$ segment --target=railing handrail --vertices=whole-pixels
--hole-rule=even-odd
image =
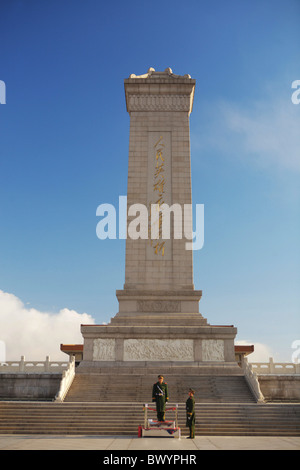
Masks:
[[[273,357],[269,357],[269,362],[252,362],[248,362],[254,372],[258,375],[276,374],[278,375],[282,374],[287,375],[300,374],[300,363],[296,363],[292,362],[291,363],[281,362],[274,362]]]
[[[69,364],[67,369],[63,372],[59,390],[55,397],[55,401],[58,402],[62,403],[68,392],[70,387],[71,386],[75,376],[75,357],[71,355]]]
[[[61,373],[67,369],[69,365],[69,360],[65,361],[50,361],[50,357],[46,356],[46,361],[26,361],[25,356],[21,356],[21,361],[6,361],[0,363],[0,373]]]
[[[253,370],[251,364],[249,364],[247,358],[244,358],[242,365],[243,371],[244,369],[245,378],[257,401],[258,402],[264,402],[264,397],[261,391],[260,386],[257,375]]]
[[[8,361],[0,362],[0,373],[44,373],[42,372],[51,373],[61,373],[69,367],[70,360],[62,361],[50,361],[50,357],[46,356],[46,361],[36,360],[25,360],[25,356],[21,356],[21,361]],[[290,362],[291,363],[281,362],[275,362],[271,356],[268,362],[251,362],[248,358],[248,364],[257,375],[278,374],[278,375],[282,374],[287,375],[300,374],[300,363]]]
[[[143,405],[144,415],[144,427],[147,428],[148,426],[148,410],[155,411],[156,413],[156,408],[154,408],[150,407],[148,403],[146,403]],[[168,411],[175,411],[175,426],[177,429],[178,425],[178,404],[173,405],[175,406],[171,406],[165,409],[166,413]]]

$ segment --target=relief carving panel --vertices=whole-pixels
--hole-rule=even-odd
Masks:
[[[207,340],[202,340],[202,360],[205,361],[215,361],[219,362],[224,361],[224,340],[218,339],[209,339]]]
[[[93,360],[96,361],[114,361],[115,359],[115,339],[108,339],[98,338],[94,340],[93,345]]]
[[[194,355],[193,340],[183,340],[185,339],[172,340],[137,339],[128,339],[124,341],[124,360],[127,361],[194,361]]]

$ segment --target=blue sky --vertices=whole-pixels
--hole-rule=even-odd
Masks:
[[[99,240],[96,236],[96,208],[103,203],[118,204],[119,195],[126,195],[129,133],[129,116],[126,111],[123,80],[132,73],[143,74],[151,67],[161,71],[170,66],[175,74],[189,74],[197,80],[193,111],[190,118],[193,203],[205,204],[205,241],[203,249],[194,253],[194,287],[204,290],[199,309],[211,324],[234,324],[238,329],[237,340],[253,344],[279,361],[291,361],[292,342],[300,338],[299,312],[300,308],[300,184],[300,106],[291,102],[291,83],[300,78],[300,1],[276,1],[141,1],[1,0],[0,7],[1,79],[6,83],[6,105],[0,105],[0,289],[6,300],[0,303],[0,339],[6,343],[8,357],[22,353],[15,346],[14,328],[20,323],[23,353],[30,357],[34,349],[34,335],[28,324],[31,313],[36,312],[36,331],[41,318],[46,325],[68,310],[79,323],[88,316],[96,323],[108,322],[118,309],[115,291],[124,287],[125,240]],[[62,322],[59,338],[53,333],[52,349],[59,349],[55,342],[76,342],[81,339],[68,333],[68,326]]]

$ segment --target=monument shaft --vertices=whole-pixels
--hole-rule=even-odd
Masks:
[[[130,115],[130,129],[128,175],[127,202],[129,208],[136,204],[142,204],[147,207],[149,216],[148,235],[147,239],[133,239],[128,235],[126,243],[125,278],[124,291],[117,291],[121,312],[150,310],[161,308],[161,312],[198,312],[198,304],[202,291],[194,291],[193,276],[193,252],[186,249],[186,232],[190,236],[192,232],[192,218],[186,209],[192,205],[189,115],[192,110],[195,82],[189,75],[182,76],[174,75],[170,68],[161,73],[150,69],[147,74],[139,76],[132,75],[124,81],[127,110]],[[163,238],[162,227],[165,220],[159,210],[166,203],[170,209],[170,238]],[[155,204],[159,213],[155,225],[151,220],[151,204]],[[174,238],[174,222],[181,233],[181,238]],[[158,238],[151,238],[155,228]],[[128,216],[128,226],[134,217]],[[132,298],[136,298],[137,302],[133,306]],[[149,295],[155,304],[148,299]]]
[[[145,204],[150,210],[150,204],[166,204],[170,206],[175,203],[182,205],[192,203],[191,190],[190,143],[189,130],[189,115],[192,109],[195,81],[190,78],[176,77],[168,71],[162,73],[150,71],[147,76],[133,77],[125,80],[125,87],[127,110],[130,115],[130,131],[127,198],[128,206],[138,203]],[[126,246],[125,289],[193,289],[193,272],[192,251],[185,248],[186,239],[152,240],[132,240],[128,236]]]

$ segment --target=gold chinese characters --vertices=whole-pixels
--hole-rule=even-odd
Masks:
[[[163,141],[163,136],[160,136],[159,140],[155,143],[154,147],[155,155],[155,165],[154,178],[153,189],[156,194],[155,200],[156,210],[159,211],[160,207],[164,202],[163,197],[164,199],[165,178],[164,174],[165,170],[164,166],[165,162],[164,153],[164,149],[165,145]],[[154,240],[150,237],[153,248],[156,255],[160,254],[164,257],[165,249],[165,241],[160,241],[162,229],[162,212],[159,212],[159,217],[154,223],[158,223],[158,240]]]

